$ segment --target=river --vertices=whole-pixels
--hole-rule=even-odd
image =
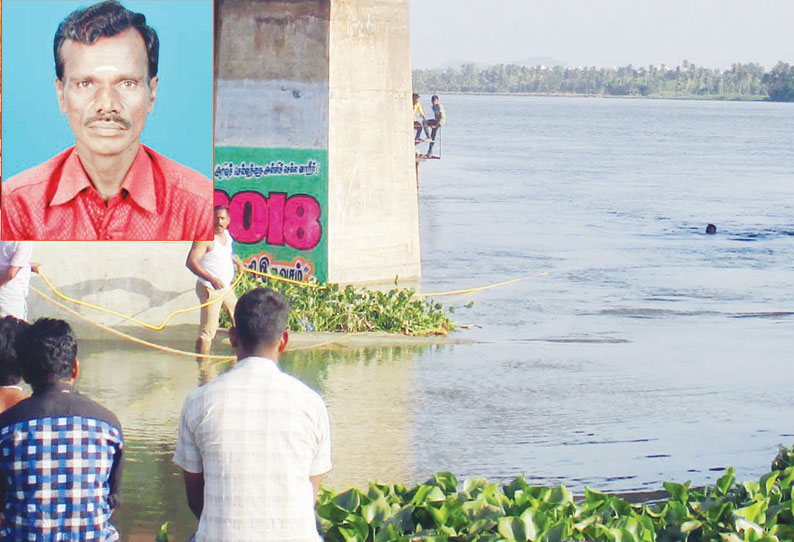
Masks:
[[[517,283],[468,295],[436,299],[455,308],[455,320],[471,326],[454,333],[467,344],[288,353],[283,365],[323,393],[331,413],[335,467],[326,484],[341,489],[373,479],[411,484],[440,471],[505,481],[522,474],[536,484],[564,484],[580,494],[585,486],[604,491],[658,490],[664,480],[709,484],[728,466],[736,467],[739,481],[766,473],[778,445],[794,443],[794,377],[790,356],[794,326],[794,217],[794,104],[497,96],[441,96],[448,118],[441,145],[442,159],[420,165],[420,206],[424,292],[439,292],[481,286],[521,277]],[[125,474],[125,504],[114,516],[128,540],[149,540],[161,521],[171,520],[176,540],[183,540],[195,525],[185,504],[180,473],[171,463],[182,399],[208,374],[193,361],[129,348],[86,343],[83,347],[81,388],[117,412],[125,428],[128,464]],[[707,222],[717,225],[717,235],[704,234]]]

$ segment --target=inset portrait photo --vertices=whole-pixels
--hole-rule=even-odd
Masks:
[[[213,0],[40,1],[2,0],[2,184],[0,190],[0,240],[212,240],[213,234]]]

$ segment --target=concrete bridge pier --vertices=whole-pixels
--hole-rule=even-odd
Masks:
[[[322,282],[359,283],[420,278],[418,207],[411,128],[411,88],[408,0],[296,0],[279,2],[260,0],[218,0],[216,11],[216,200],[229,204],[232,214],[231,231],[243,260],[260,269],[273,268],[299,279],[312,275]],[[303,173],[283,170],[288,163],[303,169]],[[286,215],[289,211],[303,210],[301,217]]]

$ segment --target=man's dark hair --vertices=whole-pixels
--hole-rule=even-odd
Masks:
[[[29,324],[12,316],[6,316],[0,320],[0,386],[9,386],[18,384],[22,378],[22,369],[17,357],[15,346],[15,342],[20,332],[27,328]]]
[[[228,206],[220,204],[214,206],[213,213],[215,213],[220,210],[225,210],[228,214],[229,210]]]
[[[16,341],[16,350],[18,359],[22,366],[22,374],[25,381],[29,383],[35,392],[55,385],[58,381],[71,378],[73,372],[74,362],[77,356],[77,342],[74,332],[67,322],[58,319],[42,318],[32,324],[19,335]]]
[[[287,327],[290,310],[290,303],[283,294],[267,288],[257,288],[246,293],[239,300],[235,309],[235,325],[239,342],[245,352],[251,354],[262,348],[271,349],[277,344]]]
[[[432,95],[431,97],[431,101],[435,101],[439,100],[439,99],[438,95]]]
[[[61,22],[55,34],[53,48],[57,78],[63,82],[64,65],[61,55],[61,49],[65,40],[70,40],[89,45],[101,38],[115,36],[130,28],[135,28],[143,39],[146,47],[148,59],[148,71],[147,82],[157,74],[159,53],[159,41],[155,30],[146,24],[146,19],[143,14],[130,11],[115,0],[108,0],[73,12]]]

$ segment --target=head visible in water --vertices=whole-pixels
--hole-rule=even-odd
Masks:
[[[716,234],[717,229],[715,225],[713,224],[708,224],[705,231],[706,234]]]

